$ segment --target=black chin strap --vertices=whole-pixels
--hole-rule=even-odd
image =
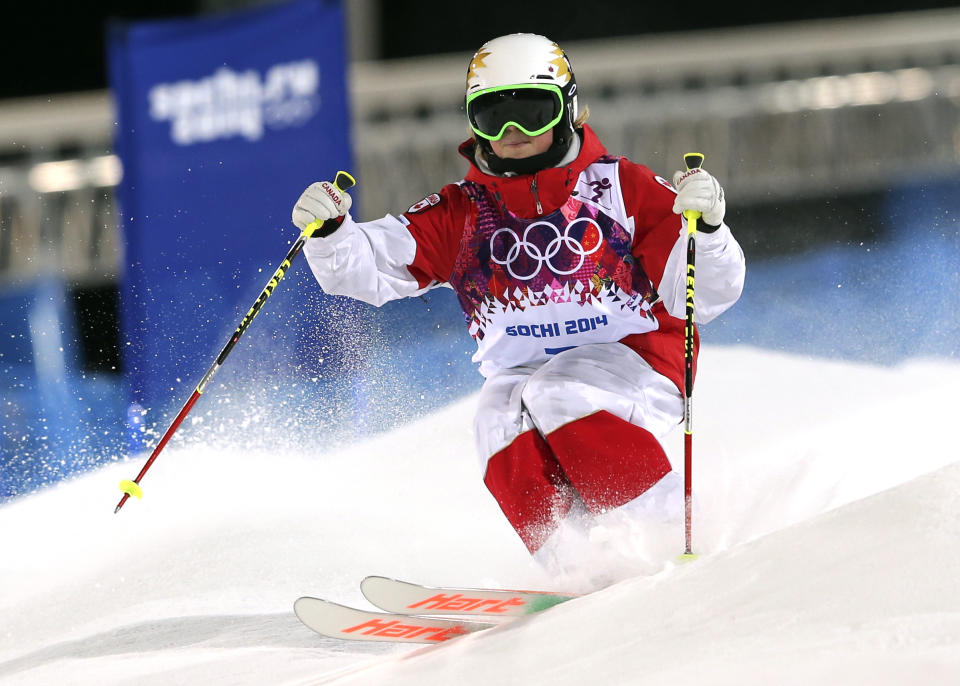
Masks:
[[[488,156],[487,163],[491,170],[498,175],[502,175],[506,173],[525,174],[531,174],[544,169],[556,166],[566,153],[566,149],[554,145],[544,153],[521,159],[500,158],[492,154]]]

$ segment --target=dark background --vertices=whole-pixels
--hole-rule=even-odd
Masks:
[[[848,0],[737,4],[695,1],[663,3],[556,0],[548,3],[493,0],[481,3],[453,2],[446,0],[419,0],[412,2],[381,0],[373,4],[380,28],[375,28],[378,57],[385,58],[474,50],[487,40],[501,34],[522,31],[541,33],[561,42],[565,41],[824,18],[959,6],[957,0],[878,1],[868,4]],[[107,83],[104,54],[107,25],[110,20],[137,20],[191,16],[266,3],[253,0],[159,0],[83,2],[40,2],[18,3],[4,10],[5,20],[0,43],[0,64],[4,64],[0,85],[0,98],[105,88]]]

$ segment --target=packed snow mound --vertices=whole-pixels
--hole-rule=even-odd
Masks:
[[[145,495],[114,515],[119,481],[138,473],[144,455],[0,506],[0,681],[5,685],[313,683],[332,674],[388,659],[372,673],[423,683],[510,683],[502,664],[528,676],[519,683],[613,683],[642,683],[644,668],[662,683],[719,683],[741,677],[740,683],[915,683],[903,674],[958,667],[948,655],[960,653],[957,625],[957,470],[960,448],[942,428],[953,426],[960,363],[926,358],[888,367],[773,353],[748,347],[702,348],[694,411],[694,548],[704,556],[687,567],[673,567],[673,549],[653,575],[634,579],[508,628],[408,656],[411,648],[327,641],[296,621],[291,604],[303,594],[368,608],[357,587],[364,575],[378,574],[430,584],[564,590],[535,566],[483,485],[470,434],[475,398],[465,398],[422,420],[341,448],[328,448],[318,427],[315,449],[241,450],[211,443],[202,426],[187,427],[159,458],[143,484]],[[678,428],[667,447],[676,466],[682,459],[682,431]],[[675,553],[682,551],[683,530],[677,527]],[[269,420],[260,415],[257,427],[270,432]]]
[[[950,682],[960,674],[960,502],[960,462],[929,475],[730,550],[669,569],[653,577],[636,578],[516,622],[318,683],[355,684],[543,684],[581,686],[585,683],[738,686],[746,684],[929,684]]]

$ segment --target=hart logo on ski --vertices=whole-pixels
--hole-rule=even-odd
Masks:
[[[368,576],[361,582],[361,590],[366,598],[377,607],[392,613],[411,615],[478,616],[504,618],[521,616],[538,612],[573,598],[571,594],[516,590],[437,587],[430,587],[378,576]]]
[[[307,627],[327,637],[359,641],[373,641],[428,644],[442,643],[469,633],[490,628],[495,624],[482,622],[375,612],[348,607],[316,598],[302,597],[295,602],[294,609],[298,617]]]
[[[445,595],[441,593],[429,598],[407,605],[407,609],[412,610],[431,611],[448,610],[473,613],[494,614],[506,613],[513,607],[523,607],[526,603],[522,598],[514,597],[503,600],[466,597],[460,594]]]
[[[375,635],[389,638],[410,639],[421,637],[427,640],[441,642],[468,633],[466,629],[459,626],[447,627],[425,626],[417,626],[403,623],[397,620],[386,621],[378,619],[372,619],[353,627],[342,629],[342,633],[360,632],[365,635]]]
[[[387,612],[375,612],[348,607],[318,598],[302,597],[295,602],[294,609],[298,617],[307,627],[327,637],[360,641],[383,641],[405,643],[436,644],[467,634],[492,628],[511,619],[542,611],[576,597],[568,594],[532,591],[430,587],[377,576],[369,576],[361,584],[361,590],[369,601]],[[483,621],[494,617],[497,621]]]

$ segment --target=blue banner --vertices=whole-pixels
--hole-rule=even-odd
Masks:
[[[251,11],[196,19],[112,25],[109,50],[112,88],[117,102],[117,148],[124,170],[119,196],[126,253],[121,295],[124,372],[137,403],[162,410],[186,399],[299,234],[290,222],[290,210],[300,191],[313,181],[332,178],[338,169],[351,170],[345,71],[344,21],[341,3],[300,0]],[[334,309],[358,317],[352,306],[322,295],[302,257],[296,261],[230,359],[230,367],[279,374],[294,364],[302,378],[322,363],[321,353]]]

